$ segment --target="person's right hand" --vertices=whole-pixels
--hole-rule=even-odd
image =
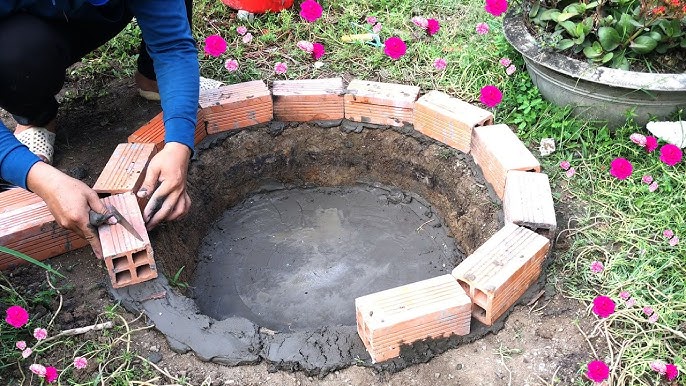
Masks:
[[[97,258],[102,259],[103,255],[97,229],[89,223],[89,209],[105,215],[108,211],[95,192],[84,183],[65,174],[53,167],[43,162],[37,162],[30,170],[27,177],[27,187],[42,198],[46,203],[50,211],[59,225],[74,232],[89,242]]]

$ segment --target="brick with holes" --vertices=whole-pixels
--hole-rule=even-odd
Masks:
[[[548,239],[528,229],[512,223],[508,223],[455,268],[451,273],[471,298],[473,305],[473,316],[481,322],[487,325],[491,325],[517,301],[521,296],[538,278],[541,272],[543,263],[550,246]]]
[[[414,105],[414,128],[423,134],[468,154],[471,148],[472,131],[474,127],[493,124],[493,115],[488,111],[472,105],[442,92],[433,90],[417,100]]]
[[[274,81],[272,89],[273,99],[274,119],[287,122],[292,121],[303,122],[321,120],[338,120],[344,118],[344,97],[345,89],[342,78],[328,78],[326,79],[282,80]]]
[[[547,237],[552,241],[555,236],[557,226],[553,200],[548,175],[541,173],[532,173],[515,170],[510,170],[507,174],[503,203],[505,221],[514,223],[532,230]]]
[[[380,125],[401,126],[413,123],[413,113],[414,103],[419,95],[420,88],[416,86],[368,81],[354,79],[349,84],[344,98],[345,102],[345,118],[353,121]]]
[[[463,289],[450,274],[437,277],[409,284],[357,298],[355,302],[358,333],[375,363],[398,357],[403,344],[411,344],[422,339],[446,337],[452,335],[466,335],[470,333],[471,313],[471,301]]]
[[[540,172],[541,168],[539,162],[531,153],[517,136],[506,124],[475,127],[472,133],[471,153],[476,164],[480,166],[486,181],[490,183],[498,197],[503,198],[507,171],[512,170],[518,170],[536,172]]]
[[[200,96],[201,120],[205,122],[208,135],[226,131],[240,129],[269,122],[273,119],[273,105],[271,93],[263,81],[259,80],[223,86],[215,89],[204,91]]]
[[[143,183],[148,164],[157,151],[154,143],[127,143],[118,145],[111,156],[94,185],[93,188],[102,197],[109,195],[130,192],[136,192]]]
[[[110,277],[111,283],[115,289],[153,279],[157,277],[157,270],[153,252],[137,200],[133,193],[122,193],[103,198],[102,202],[107,206],[112,205],[127,219],[142,238],[142,241],[138,239],[120,224],[111,225],[107,224],[97,227],[102,247],[104,260]]]
[[[126,140],[131,143],[151,143],[155,144],[155,148],[158,152],[164,147],[165,141],[164,137],[165,133],[163,117],[163,113],[161,112],[133,133]],[[206,126],[206,122],[204,121],[200,109],[198,112],[196,126],[194,136],[194,143],[196,145],[204,139],[207,135]]]
[[[22,188],[17,187],[4,191],[0,192],[0,214],[3,213],[8,212],[36,203],[43,201],[39,196]]]

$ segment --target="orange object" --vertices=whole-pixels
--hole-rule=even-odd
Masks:
[[[243,10],[252,13],[278,12],[292,6],[294,0],[221,0],[224,4],[236,10]]]

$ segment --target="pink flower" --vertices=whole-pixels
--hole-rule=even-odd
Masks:
[[[304,18],[308,22],[313,22],[320,18],[323,10],[320,4],[313,0],[305,0],[301,5],[300,16]]]
[[[481,22],[476,25],[476,33],[480,35],[484,35],[489,33],[490,28],[488,24],[483,22]]]
[[[21,354],[24,359],[28,358],[32,353],[32,349],[31,348],[27,348],[23,350]]]
[[[205,42],[205,46],[204,50],[206,54],[214,57],[218,57],[225,52],[227,48],[227,44],[225,40],[221,36],[217,35],[211,35],[206,37]]]
[[[46,339],[48,334],[46,329],[40,328],[36,328],[35,330],[34,328],[33,336],[39,341]]]
[[[325,53],[325,48],[323,44],[319,43],[313,43],[312,59],[316,60],[320,59]]]
[[[593,306],[592,310],[595,314],[601,318],[605,318],[609,316],[615,312],[615,305],[614,301],[610,298],[606,296],[597,296],[593,301]]]
[[[411,19],[411,20],[414,24],[422,28],[426,29],[428,26],[428,20],[425,18],[418,16],[416,16]]]
[[[377,34],[381,31],[382,27],[382,24],[380,23],[376,23],[372,28],[373,32]]]
[[[445,59],[443,58],[438,58],[434,60],[434,66],[437,70],[441,71],[445,69],[447,65],[447,63]]]
[[[604,362],[600,361],[592,361],[587,365],[587,369],[586,375],[589,379],[595,382],[602,382],[609,377],[609,368]]]
[[[506,57],[504,57],[500,59],[499,62],[503,67],[509,67],[511,64],[511,60],[508,58]]]
[[[666,374],[666,363],[660,360],[654,360],[649,365],[652,370],[661,374],[662,375]]]
[[[604,270],[604,266],[602,262],[598,261],[593,261],[590,266],[590,269],[592,273],[596,274],[600,273]]]
[[[366,18],[366,22],[371,25],[373,25],[377,23],[377,18],[373,16],[367,16]]]
[[[658,313],[654,313],[649,317],[648,322],[653,324],[657,322],[658,318]]]
[[[654,310],[649,306],[645,306],[643,309],[643,313],[648,316],[652,315],[654,312]]]
[[[575,175],[575,171],[576,172],[574,167],[570,167],[566,172],[565,175],[566,173],[567,178],[571,178]]]
[[[646,143],[645,147],[646,151],[650,153],[657,149],[658,145],[658,142],[656,137],[652,136],[646,136]]]
[[[9,307],[6,311],[6,322],[10,325],[15,328],[20,328],[24,326],[28,322],[29,318],[29,314],[25,309],[17,305]]]
[[[506,12],[508,5],[507,0],[486,0],[486,3],[484,9],[489,13],[497,17],[501,15]]]
[[[242,36],[246,34],[247,32],[247,28],[244,26],[240,26],[236,28],[236,32],[240,35]]]
[[[88,363],[87,359],[84,357],[76,357],[73,362],[75,368],[78,369],[83,369],[87,367]]]
[[[253,35],[250,33],[248,33],[243,36],[242,41],[245,44],[249,44],[253,39]]]
[[[313,43],[312,43],[308,41],[298,41],[297,44],[298,48],[308,53],[312,53],[313,51]]]
[[[621,291],[619,294],[619,296],[621,299],[626,301],[627,300],[630,298],[630,293],[627,291]]]
[[[427,20],[427,33],[428,33],[430,37],[437,33],[440,29],[440,23],[435,19],[431,18]]]
[[[645,184],[651,184],[653,181],[653,177],[649,175],[644,175],[642,178],[642,182]]]
[[[287,71],[287,64],[282,62],[276,62],[275,65],[274,70],[276,74],[285,74]]]
[[[43,378],[46,374],[46,368],[43,366],[39,364],[32,364],[29,368],[30,371],[39,377]]]
[[[570,162],[565,160],[566,161],[561,161],[559,165],[561,169],[566,170],[568,170],[569,169],[571,165]]]
[[[237,70],[238,70],[239,65],[236,59],[227,59],[225,62],[224,67],[230,72],[234,72]]]
[[[516,67],[513,65],[511,65],[506,68],[506,73],[509,77],[510,76],[516,71]]]
[[[384,53],[394,60],[401,58],[406,52],[407,48],[405,42],[397,36],[394,36],[387,39],[384,43],[385,48],[384,49]]]
[[[627,178],[632,174],[633,168],[632,164],[627,159],[623,158],[615,158],[611,163],[610,174],[618,179],[623,180]]]
[[[678,236],[675,236],[669,240],[669,245],[673,247],[679,244],[679,240]]]
[[[651,183],[648,188],[649,192],[651,192],[651,193],[657,190],[659,186],[658,187],[658,183],[654,181],[654,182]]]
[[[679,371],[677,367],[673,364],[666,364],[665,369],[665,374],[669,382],[670,381],[671,381],[678,377],[679,373]]]
[[[682,152],[679,147],[672,144],[664,144],[660,149],[660,160],[664,163],[669,166],[673,166],[682,161]]]
[[[26,349],[27,345],[25,341],[18,341],[15,343],[15,347],[20,350],[22,350]]]
[[[58,372],[56,368],[51,366],[45,368],[46,372],[45,377],[48,383],[53,383],[58,377]]]
[[[503,95],[499,89],[495,86],[491,85],[487,85],[482,88],[481,91],[480,101],[485,105],[492,108],[499,104],[502,100]]]
[[[645,147],[647,143],[647,141],[646,136],[643,135],[639,133],[634,133],[630,135],[630,140],[641,147]]]
[[[674,236],[674,232],[670,229],[665,229],[663,232],[663,236],[668,239],[670,239]]]
[[[626,303],[627,308],[631,308],[631,307],[635,306],[636,302],[637,301],[633,298],[631,298],[627,300]]]

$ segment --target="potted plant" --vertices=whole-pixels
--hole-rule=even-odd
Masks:
[[[686,108],[686,0],[524,0],[517,9],[510,9],[504,20],[503,29],[510,44],[523,55],[530,76],[545,98],[559,105],[572,105],[576,114],[605,121],[612,126],[619,126],[625,122],[628,109],[633,112],[637,123],[644,124],[653,117],[664,119],[680,108]]]

